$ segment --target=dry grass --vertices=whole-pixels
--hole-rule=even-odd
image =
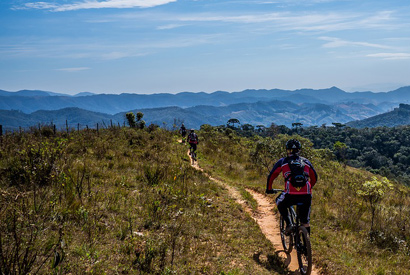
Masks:
[[[376,205],[375,212],[375,227],[371,231],[371,208],[367,201],[357,194],[362,189],[364,182],[369,180],[374,175],[363,170],[350,168],[333,161],[330,152],[323,150],[313,150],[311,142],[303,138],[298,137],[302,142],[304,150],[303,155],[311,159],[319,175],[319,180],[314,190],[314,196],[312,210],[312,238],[315,264],[319,266],[327,274],[406,274],[410,268],[408,258],[410,254],[410,203],[409,188],[405,187],[399,183],[393,183],[393,189],[387,190]],[[289,136],[278,136],[275,140],[256,138],[241,138],[229,132],[218,132],[211,128],[205,128],[200,134],[203,141],[199,149],[202,153],[202,165],[206,171],[236,186],[245,186],[261,192],[265,191],[268,171],[264,165],[267,159],[271,159],[270,168],[277,159],[284,155],[284,145]],[[266,152],[260,151],[257,160],[254,155],[260,143],[265,144],[270,150]],[[274,184],[278,188],[282,188],[282,179],[277,179]]]
[[[0,273],[10,274],[31,273],[48,274],[52,273],[69,274],[245,274],[284,274],[271,245],[248,214],[230,198],[226,190],[189,166],[186,154],[187,148],[177,142],[177,136],[172,132],[159,129],[153,131],[124,128],[113,128],[96,131],[86,131],[44,136],[37,132],[5,136],[1,137],[0,184],[1,191],[0,210]]]

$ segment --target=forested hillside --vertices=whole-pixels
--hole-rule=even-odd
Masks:
[[[410,125],[410,105],[406,104],[399,104],[399,108],[395,108],[392,111],[374,116],[367,118],[362,120],[354,121],[347,123],[348,126],[357,128],[374,127],[394,127],[404,125]]]
[[[350,166],[358,168],[363,168],[367,170],[396,180],[402,184],[410,186],[410,126],[385,127],[365,128],[353,128],[340,123],[335,123],[333,127],[297,127],[289,128],[282,126],[271,125],[262,132],[254,132],[260,135],[274,137],[280,134],[297,134],[307,138],[313,143],[313,147],[319,149],[327,149],[333,151],[335,159]],[[249,131],[238,131],[239,133],[250,135]]]
[[[187,147],[180,143],[178,133],[152,126],[143,128],[111,127],[104,129],[54,133],[50,127],[33,127],[30,131],[0,136],[0,249],[0,273],[11,274],[23,273],[106,274],[288,274],[283,264],[255,222],[229,195],[227,190],[190,166],[186,153]],[[303,155],[311,159],[319,174],[319,181],[315,188],[312,216],[312,238],[315,264],[326,274],[405,274],[410,267],[408,260],[410,233],[409,223],[410,211],[409,189],[394,182],[331,160],[334,154],[328,149],[314,149],[312,142],[300,136],[293,136],[303,141]],[[274,138],[257,136],[241,137],[234,130],[203,125],[199,132],[198,163],[209,174],[239,189],[251,206],[254,202],[244,188],[251,188],[261,193],[265,191],[266,176],[274,161],[284,154],[284,143],[290,136],[275,133]],[[274,184],[279,188],[283,184],[278,179]]]

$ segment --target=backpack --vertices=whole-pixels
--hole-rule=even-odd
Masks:
[[[290,175],[287,176],[286,181],[290,178],[290,181],[293,187],[299,188],[305,186],[308,180],[308,178],[306,172],[304,171],[306,164],[303,158],[299,158],[295,159],[289,159],[288,164],[291,171]]]
[[[198,142],[198,135],[197,137],[196,133],[190,133],[188,136],[188,141],[189,143],[193,143],[197,144]]]

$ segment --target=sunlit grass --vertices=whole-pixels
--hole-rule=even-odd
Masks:
[[[64,274],[82,274],[86,273],[105,274],[199,274],[270,274],[283,271],[270,243],[266,239],[250,216],[231,198],[227,190],[190,166],[186,153],[187,148],[178,142],[175,133],[160,129],[152,131],[123,128],[113,128],[98,131],[84,131],[45,136],[35,132],[4,136],[1,141],[0,179],[1,195],[0,230],[2,251],[0,273],[36,273],[51,274],[58,271]],[[27,251],[27,258],[13,263],[13,250],[20,253]],[[37,150],[35,156],[29,154],[29,147]],[[55,264],[56,254],[61,260]],[[36,236],[31,242],[29,236]],[[200,162],[204,155],[200,152]]]
[[[313,191],[313,200],[311,220],[314,261],[326,274],[407,274],[410,264],[407,260],[410,254],[410,234],[409,221],[410,207],[409,188],[393,182],[393,189],[387,189],[375,209],[375,227],[371,229],[372,215],[370,205],[360,196],[358,191],[362,189],[365,182],[370,180],[374,175],[364,170],[347,167],[332,160],[330,152],[325,150],[313,150],[311,142],[301,137],[296,137],[302,141],[304,151],[301,153],[310,159],[314,165],[319,175],[319,180]],[[269,171],[266,167],[251,158],[258,142],[265,142],[271,150],[264,156],[260,156],[262,161],[270,161],[270,169],[275,161],[284,156],[284,145],[286,140],[291,137],[279,136],[274,140],[267,140],[263,141],[259,138],[246,139],[236,136],[230,131],[228,136],[225,132],[218,132],[214,129],[204,128],[201,134],[204,141],[201,148],[204,156],[202,165],[206,170],[234,186],[251,188],[263,193],[266,187],[266,182]],[[283,178],[279,177],[274,183],[274,188],[283,188]],[[243,193],[244,198],[249,198],[248,194]]]

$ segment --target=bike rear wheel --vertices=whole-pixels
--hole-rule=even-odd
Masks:
[[[311,274],[312,266],[312,253],[310,239],[309,235],[305,227],[304,226],[300,226],[298,230],[298,241],[296,245],[298,262],[301,275],[307,275]]]

